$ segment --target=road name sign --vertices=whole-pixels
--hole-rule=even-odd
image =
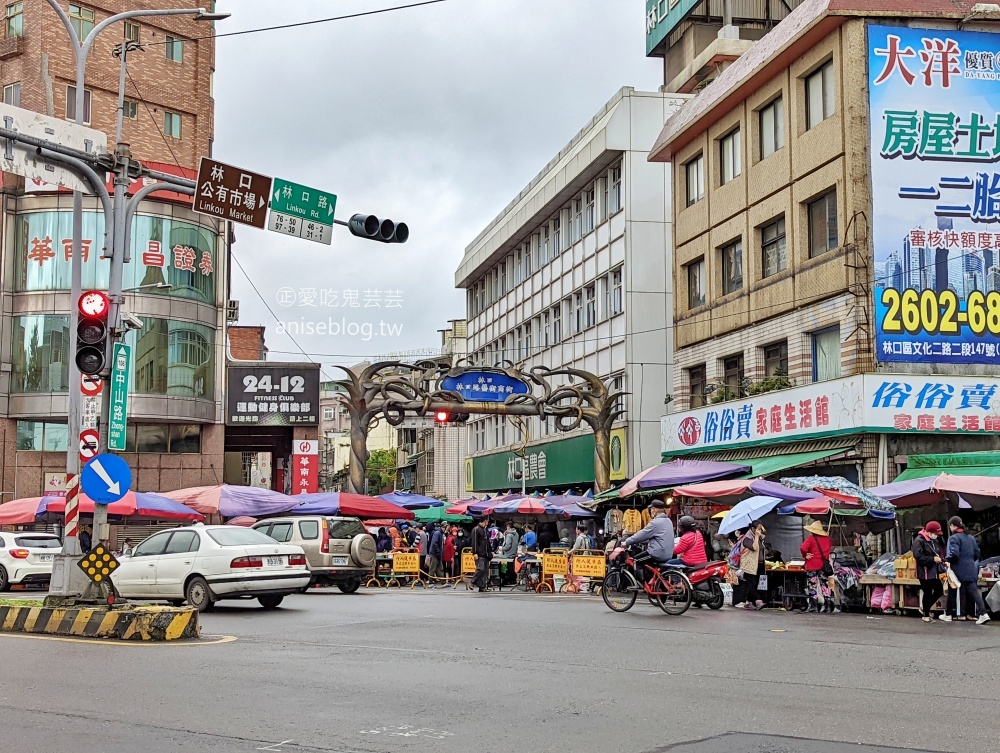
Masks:
[[[110,454],[100,454],[89,461],[85,466],[81,475],[81,486],[83,493],[97,504],[109,504],[117,501],[126,495],[130,489],[132,481],[132,472],[126,461],[116,455]]]
[[[100,131],[57,118],[47,117],[34,112],[0,102],[0,126],[27,135],[97,155],[107,153],[107,135]],[[30,180],[40,181],[69,189],[90,193],[94,190],[72,171],[61,164],[49,161],[38,155],[35,146],[0,138],[0,170],[22,176]]]
[[[263,229],[267,223],[267,209],[271,188],[272,178],[208,158],[203,156],[200,161],[193,211],[206,215]]]
[[[131,364],[131,347],[123,343],[116,343],[113,348],[112,359],[112,370],[110,380],[110,414],[108,422],[108,449],[121,452],[126,449],[127,408],[128,394],[128,388]]]
[[[337,195],[298,184],[276,177],[272,183],[268,228],[273,231],[329,245],[332,243],[332,232]]]

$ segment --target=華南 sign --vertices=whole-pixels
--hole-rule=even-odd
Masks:
[[[193,208],[198,213],[263,229],[266,224],[268,200],[272,182],[271,178],[245,169],[225,164],[206,157],[201,157]]]
[[[252,424],[277,426],[298,425],[319,425],[319,364],[290,364],[250,366],[229,366],[228,373],[227,408],[226,424],[231,425],[248,425]]]
[[[1000,153],[1000,36],[993,33],[868,25],[868,51],[872,192],[873,200],[874,294],[877,359],[883,362],[971,364],[1000,364],[1000,180],[996,154]]]
[[[293,447],[291,481],[291,495],[314,493],[318,491],[318,468],[319,464],[317,440],[293,440]]]

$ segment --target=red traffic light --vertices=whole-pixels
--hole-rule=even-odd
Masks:
[[[110,301],[106,294],[100,291],[89,291],[82,293],[77,306],[82,316],[100,318],[105,316],[109,313]]]
[[[447,423],[449,420],[449,415],[447,411],[437,411],[435,414],[435,421],[439,423]]]

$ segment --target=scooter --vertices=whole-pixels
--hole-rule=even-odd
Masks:
[[[724,604],[725,596],[721,586],[729,568],[725,561],[717,561],[703,564],[681,568],[692,585],[692,604],[696,606],[704,605],[713,610],[721,609]]]

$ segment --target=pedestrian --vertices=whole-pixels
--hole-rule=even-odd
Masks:
[[[766,534],[766,530],[760,521],[754,521],[746,533],[740,540],[740,570],[743,574],[743,590],[744,609],[764,609],[765,603],[761,596],[759,587],[760,575],[764,570],[764,549],[763,542]]]
[[[954,516],[949,519],[948,523],[951,534],[947,543],[946,556],[949,567],[960,582],[959,588],[949,590],[949,612],[939,618],[950,623],[954,617],[960,620],[976,619],[977,624],[981,625],[991,620],[978,587],[980,548],[974,537],[965,532],[963,520],[959,517]],[[973,614],[973,608],[978,613],[978,620]]]
[[[440,527],[434,526],[429,535],[429,541],[427,547],[427,552],[426,563],[429,577],[431,581],[437,581],[441,579],[443,575],[442,566],[441,566],[444,550],[444,538]],[[430,587],[435,587],[433,583]]]
[[[544,552],[546,550],[551,548],[559,542],[559,536],[557,527],[555,522],[542,523],[540,529],[537,533],[536,547],[538,551]]]
[[[391,549],[393,551],[398,551],[403,548],[404,540],[400,532],[400,527],[394,525],[390,527],[388,532],[392,542]]]
[[[570,551],[572,552],[580,550],[589,550],[591,547],[590,537],[587,532],[587,524],[581,521],[577,523],[576,529],[577,533],[574,543]]]
[[[472,580],[472,586],[478,586],[479,593],[486,592],[489,582],[489,570],[492,553],[487,526],[489,520],[484,516],[473,530],[471,540],[471,547],[476,566],[475,574]]]
[[[447,530],[447,525],[443,524],[445,531],[444,545],[442,557],[442,562],[445,574],[449,578],[455,578],[456,547],[455,543],[457,527]]]
[[[385,527],[381,527],[378,531],[376,542],[376,549],[378,553],[390,552],[393,547],[393,540],[390,536],[388,531]]]
[[[528,551],[536,551],[537,542],[538,540],[532,524],[528,523],[525,527],[525,532],[522,538],[522,542]]]
[[[810,602],[809,611],[820,612],[834,611],[829,579],[833,574],[831,559],[832,549],[829,536],[821,521],[817,520],[803,529],[810,534],[804,541],[799,550],[805,559],[805,569],[807,576],[807,590]],[[835,611],[840,612],[839,605]]]
[[[455,539],[456,559],[460,564],[462,552],[471,547],[470,538],[467,532],[457,525],[453,530],[455,534]]]
[[[911,549],[916,561],[917,578],[920,582],[922,597],[921,609],[923,622],[927,623],[932,622],[931,610],[943,594],[943,585],[941,576],[946,574],[945,553],[941,543],[942,527],[937,521],[929,521],[915,537]]]
[[[704,537],[698,529],[695,519],[691,516],[685,515],[678,520],[678,531],[680,537],[674,548],[674,557],[667,564],[676,565],[693,566],[704,564],[708,562]]]
[[[134,544],[127,538],[125,538],[122,545],[121,552],[122,556],[131,556],[134,550]]]
[[[407,524],[403,524],[402,530],[405,541],[408,548],[414,548],[418,536],[418,532],[416,528],[412,527]]]
[[[513,559],[517,553],[519,541],[520,540],[513,521],[508,521],[506,527],[500,551],[500,557],[506,559]]]
[[[89,553],[92,547],[92,540],[90,531],[88,527],[82,526],[78,537],[80,546],[83,554]]]

